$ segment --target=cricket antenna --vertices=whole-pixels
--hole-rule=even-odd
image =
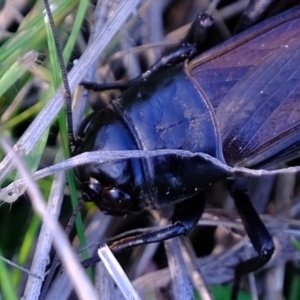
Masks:
[[[71,153],[74,149],[76,144],[76,140],[74,134],[73,126],[72,107],[72,103],[71,92],[68,80],[66,67],[64,62],[62,49],[59,40],[56,28],[48,0],[44,0],[45,7],[46,9],[47,15],[52,32],[56,48],[58,60],[60,67],[62,75],[63,83],[65,91],[65,99],[67,111],[67,118],[68,134]]]
[[[66,67],[63,58],[62,49],[59,41],[57,32],[48,0],[44,0],[47,16],[50,24],[57,53],[58,60],[60,67],[62,75],[63,83],[65,91],[65,99],[67,111],[67,116],[68,134],[71,152],[73,152],[76,144],[76,140],[74,134],[73,125],[72,110],[71,105],[72,103],[71,92],[68,80]],[[50,286],[56,270],[60,262],[60,259],[56,253],[48,274],[43,285],[40,296],[39,295],[39,300],[43,300],[46,296]],[[85,202],[83,198],[81,198],[78,203],[70,218],[66,228],[65,227],[65,232],[68,237],[74,225],[75,221],[83,206]]]
[[[44,300],[46,297],[48,291],[53,279],[56,270],[60,263],[60,259],[56,252],[54,257],[50,268],[44,282],[39,298],[39,300]],[[81,198],[78,203],[71,216],[65,229],[65,233],[68,237],[69,236],[72,229],[73,229],[75,221],[83,206],[85,202],[83,198]]]

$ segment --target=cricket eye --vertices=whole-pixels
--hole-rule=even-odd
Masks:
[[[132,203],[131,198],[129,195],[120,190],[116,188],[104,188],[102,194],[102,205],[106,207],[109,207],[111,211],[113,211],[126,212],[130,207]]]

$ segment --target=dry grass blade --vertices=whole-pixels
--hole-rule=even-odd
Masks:
[[[63,264],[71,279],[80,299],[97,299],[95,292],[80,263],[78,262],[77,257],[74,253],[64,232],[58,223],[48,212],[41,194],[22,161],[9,145],[2,139],[1,144],[3,148],[12,158],[13,162],[22,176],[28,187],[28,193],[32,202],[33,207],[50,230],[53,238],[53,242],[58,253],[59,254]],[[36,300],[39,295],[35,295]],[[27,295],[22,296],[26,299]]]
[[[44,222],[41,228],[34,255],[31,268],[31,271],[41,275],[43,279],[45,278],[46,274],[45,275],[46,268],[48,264],[48,259],[52,245],[52,238],[51,231]],[[65,172],[60,172],[55,175],[47,207],[48,214],[57,220],[59,215],[62,203],[63,197],[63,191],[65,187]],[[29,299],[38,299],[41,289],[43,282],[43,280],[38,280],[34,278],[29,277],[26,285],[24,295]],[[60,154],[59,157],[63,157]]]
[[[132,1],[122,1],[115,13],[107,22],[99,35],[89,46],[71,71],[68,76],[71,92],[77,87],[84,77],[86,71],[100,56],[102,52],[107,46],[113,37],[132,13],[136,10],[139,0],[134,0]],[[56,93],[51,100],[40,113],[24,133],[17,143],[14,147],[16,151],[27,155],[32,149],[36,142],[58,114],[64,103],[64,90],[62,86]],[[0,180],[4,178],[11,170],[10,159],[8,155],[0,164],[1,175],[0,176]]]

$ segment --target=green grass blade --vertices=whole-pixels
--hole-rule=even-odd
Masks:
[[[17,291],[16,287],[13,285],[13,281],[11,279],[11,275],[5,263],[0,259],[0,282],[1,292],[3,293],[4,297],[4,299],[14,300],[18,300],[19,298],[17,295],[16,291]],[[1,249],[0,251],[0,256],[1,254]]]

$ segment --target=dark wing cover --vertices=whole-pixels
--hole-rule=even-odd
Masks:
[[[300,8],[297,8],[271,19],[232,39],[220,46],[192,61],[188,67],[203,96],[213,104],[222,140],[224,157],[228,164],[246,166],[250,167],[268,164],[270,160],[276,162],[299,156],[300,142]]]

